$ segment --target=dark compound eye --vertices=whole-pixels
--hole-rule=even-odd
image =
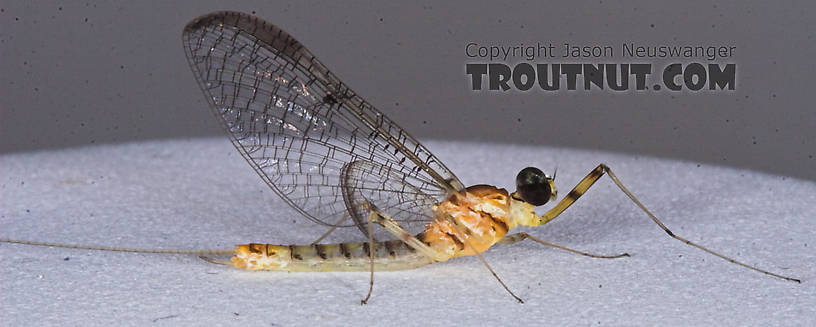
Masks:
[[[550,179],[544,172],[537,168],[533,167],[527,167],[519,172],[516,178],[517,190],[517,194],[525,201],[536,206],[542,205],[546,203],[550,200],[552,193]]]

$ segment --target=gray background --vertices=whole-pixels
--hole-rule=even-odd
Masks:
[[[181,27],[192,18],[211,11],[227,9],[252,12],[284,28],[306,45],[345,82],[420,139],[436,138],[578,147],[677,158],[699,162],[750,168],[811,179],[815,178],[816,113],[812,105],[814,65],[814,3],[714,3],[676,4],[582,2],[556,5],[534,2],[513,4],[459,4],[437,3],[385,4],[380,2],[318,3],[262,1],[231,4],[208,1],[92,3],[43,1],[37,2],[1,3],[0,10],[0,153],[150,139],[221,135],[188,68],[180,42]],[[644,44],[736,46],[737,90],[733,92],[699,93],[652,92],[616,94],[607,91],[475,93],[468,90],[464,48],[468,42],[509,45],[540,42],[618,45],[628,41]],[[666,61],[647,60],[660,68]],[[606,62],[622,63],[630,60],[615,58]]]

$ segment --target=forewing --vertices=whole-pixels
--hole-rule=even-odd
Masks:
[[[371,169],[346,176],[348,185],[377,186],[377,193],[357,192],[379,208],[400,220],[428,219],[428,207],[449,192],[462,190],[463,186],[453,173],[414,138],[342,83],[301,44],[281,29],[256,17],[236,12],[219,12],[199,17],[184,28],[183,41],[189,64],[214,113],[230,136],[232,143],[266,183],[289,204],[308,218],[320,224],[333,225],[347,212],[343,194],[342,169],[352,167],[358,169],[378,167],[388,170]],[[407,187],[413,195],[402,194]],[[362,227],[357,219],[354,224]]]

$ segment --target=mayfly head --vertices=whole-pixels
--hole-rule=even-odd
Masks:
[[[534,167],[527,167],[520,171],[516,178],[516,188],[515,196],[526,202],[536,206],[540,206],[545,204],[549,201],[554,201],[557,196],[557,191],[554,182],[554,178],[547,175],[539,169]]]

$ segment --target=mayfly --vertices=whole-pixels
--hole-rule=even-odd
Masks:
[[[324,244],[318,242],[308,245],[281,245],[254,243],[239,245],[233,250],[196,251],[178,250],[151,250],[71,245],[1,239],[5,242],[116,251],[232,255],[228,262],[205,257],[208,261],[250,270],[310,271],[370,271],[369,290],[362,304],[372,296],[374,271],[410,269],[463,256],[477,256],[510,295],[522,302],[502,281],[480,254],[497,243],[510,244],[527,239],[589,257],[618,258],[629,254],[605,256],[586,253],[542,240],[525,233],[508,233],[517,226],[540,226],[556,218],[576,201],[604,174],[664,231],[673,238],[738,265],[772,276],[795,282],[801,281],[742,263],[674,234],[627,189],[609,167],[600,163],[553,207],[540,216],[533,209],[556,199],[555,172],[552,177],[533,167],[523,169],[516,178],[517,189],[513,192],[487,185],[465,186],[440,160],[408,133],[344,84],[298,41],[277,26],[251,15],[234,12],[215,12],[192,20],[183,30],[183,45],[190,67],[212,110],[236,149],[270,188],[305,218],[329,228],[327,234],[339,227],[357,228],[368,242]],[[374,225],[391,233],[395,239],[382,241],[375,238]],[[418,234],[408,230],[423,227]]]

